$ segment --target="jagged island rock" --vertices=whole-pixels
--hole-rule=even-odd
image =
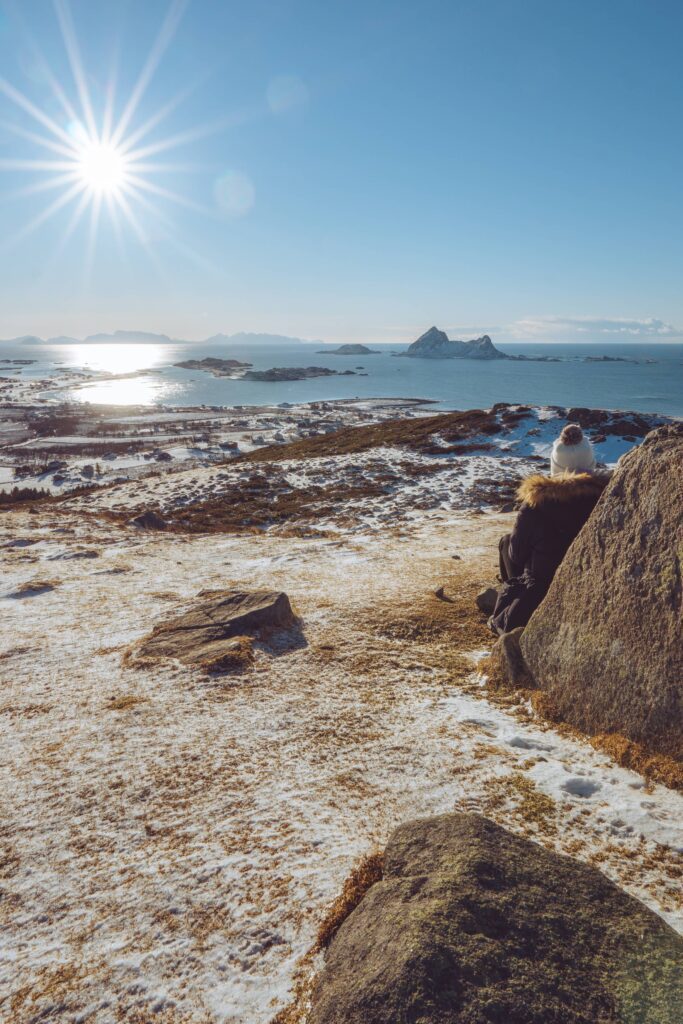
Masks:
[[[659,753],[683,759],[683,621],[681,608],[683,547],[683,424],[677,423],[650,432],[641,446],[624,455],[591,516],[568,551],[545,598],[532,617],[521,639],[521,650],[538,687],[548,692],[559,716],[587,733],[618,733]]]
[[[262,590],[251,592],[236,590],[200,591],[195,606],[183,614],[172,618],[156,626],[152,632],[135,646],[134,655],[135,659],[154,659],[175,658],[186,664],[210,664],[234,653],[236,637],[252,636],[264,629],[285,629],[293,627],[296,621],[289,599],[284,592]]]
[[[488,615],[492,614],[496,604],[498,593],[495,588],[490,587],[481,591],[476,597],[475,601],[479,610]]]
[[[556,854],[475,814],[450,814],[406,823],[394,831],[385,850],[383,879],[373,885],[333,938],[313,993],[309,1024],[595,1024],[680,1024],[683,939],[658,916],[618,888],[596,869]]]
[[[152,510],[147,511],[130,520],[129,523],[139,529],[148,530],[164,530],[168,528],[168,523],[159,514]]]
[[[457,358],[494,359],[506,359],[510,357],[496,349],[488,335],[465,342],[460,340],[450,340],[445,332],[433,326],[410,345],[407,350],[398,355],[414,358],[446,359]]]

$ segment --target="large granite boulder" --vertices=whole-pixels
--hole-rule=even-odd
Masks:
[[[683,759],[683,621],[681,608],[683,545],[683,424],[674,424],[652,431],[641,445],[624,456],[586,525],[571,546],[552,583],[547,596],[532,617],[520,640],[521,651],[537,685],[549,694],[559,717],[588,733],[617,732],[657,753]]]
[[[407,823],[394,831],[386,850],[383,880],[375,884],[340,928],[327,953],[326,962],[313,993],[309,1024],[624,1024],[680,1024],[683,977],[683,940],[662,919],[619,889],[594,868],[552,853],[475,814],[452,814]]]
[[[238,667],[240,663],[249,660],[251,648],[242,641],[266,630],[282,630],[294,627],[297,621],[285,592],[225,590],[227,591],[200,591],[195,605],[191,609],[156,626],[150,634],[135,645],[128,659],[131,664],[153,660],[170,658],[216,670]]]

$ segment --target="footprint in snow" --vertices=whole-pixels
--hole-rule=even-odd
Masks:
[[[602,788],[601,784],[584,777],[573,777],[568,779],[561,785],[561,789],[568,794],[584,798],[592,796]]]
[[[554,749],[554,745],[545,743],[541,740],[537,740],[521,736],[514,736],[508,740],[508,745],[515,748],[526,750],[537,750],[545,752],[549,752]]]
[[[493,736],[497,735],[497,729],[493,723],[485,719],[473,718],[466,718],[461,720],[461,724],[466,725],[473,725],[478,727],[489,736]]]

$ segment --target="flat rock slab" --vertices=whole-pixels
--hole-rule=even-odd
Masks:
[[[395,830],[385,851],[384,874],[340,928],[327,953],[325,966],[314,988],[310,1024],[597,1024],[680,1024],[683,987],[683,939],[662,920],[591,867],[550,852],[476,814],[452,814],[409,822]]]
[[[203,591],[198,594],[196,605],[188,611],[159,625],[136,646],[135,658],[175,658],[187,664],[204,664],[234,653],[235,637],[255,634],[265,629],[286,629],[294,626],[296,621],[289,599],[284,592],[262,590],[258,591],[225,590],[221,591]]]

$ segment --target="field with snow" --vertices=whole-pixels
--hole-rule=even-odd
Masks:
[[[516,478],[538,468],[558,427],[557,412],[529,410],[488,435],[469,434],[465,454],[437,433],[415,447],[395,440],[356,452],[277,451],[233,464],[203,465],[105,486],[70,498],[18,506],[0,516],[2,651],[0,784],[3,806],[0,846],[0,1017],[9,1021],[266,1024],[288,1001],[293,981],[328,909],[358,859],[382,846],[395,825],[410,818],[457,809],[477,810],[553,849],[591,862],[682,931],[683,797],[617,766],[585,740],[539,721],[526,699],[491,692],[477,666],[494,641],[473,601],[481,587],[495,582],[498,537],[511,526],[512,514],[501,512]],[[255,664],[240,674],[212,676],[172,660],[133,668],[125,653],[157,623],[192,606],[199,590],[231,588],[285,590],[301,619],[299,628],[257,643]],[[139,531],[128,519],[151,508],[171,523],[167,532]],[[621,437],[606,437],[600,456],[616,456],[630,445]]]

